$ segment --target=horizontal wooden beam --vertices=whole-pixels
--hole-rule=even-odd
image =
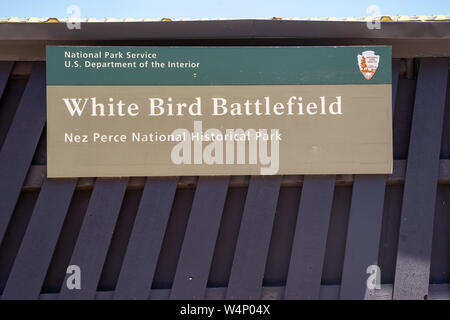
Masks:
[[[28,191],[39,190],[42,184],[43,179],[46,174],[46,165],[31,165],[22,190]],[[395,160],[393,174],[389,175],[386,183],[389,185],[404,184],[406,168],[406,160]],[[450,184],[450,160],[444,159],[440,161],[440,168],[438,184]],[[304,175],[287,175],[283,176],[281,185],[284,187],[297,187],[303,185]],[[179,177],[178,188],[194,188],[197,184],[198,177],[194,176]],[[250,176],[232,176],[230,180],[230,187],[248,187]],[[146,179],[145,177],[131,177],[128,182],[127,189],[140,189],[144,187]],[[77,189],[82,190],[89,190],[93,188],[95,178],[79,178],[77,184]],[[336,175],[336,185],[352,185],[354,180],[354,175],[349,174],[345,175]],[[164,179],[164,177],[153,177],[149,179]]]
[[[79,29],[68,28],[65,22],[55,23],[0,23],[0,40],[41,40],[45,41],[56,40],[96,40],[101,39],[113,41],[128,40],[173,39],[242,39],[275,38],[324,39],[340,39],[344,37],[348,39],[437,39],[448,40],[450,36],[449,21],[398,21],[380,22],[380,28],[376,30],[367,27],[367,21],[322,21],[283,19],[278,20],[268,19],[235,19],[231,20],[154,21],[118,22],[81,22]]]
[[[429,291],[428,300],[450,300],[450,284],[430,284]],[[279,287],[263,287],[261,297],[262,300],[280,300],[284,297],[285,286]],[[339,296],[340,285],[322,285],[320,289],[320,300],[337,300]],[[374,300],[391,300],[392,296],[393,284],[382,284],[380,290],[374,290]],[[223,287],[218,288],[206,288],[206,300],[221,300],[225,298],[227,288]],[[165,300],[169,298],[171,289],[152,289],[149,296],[149,300]],[[114,291],[100,291],[102,292],[97,292],[96,297],[97,300],[108,300],[112,299]],[[58,295],[57,293],[53,293],[49,294],[40,294],[40,300],[53,300],[57,299]]]

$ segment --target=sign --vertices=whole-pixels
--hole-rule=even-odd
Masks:
[[[351,47],[87,47],[47,46],[47,177],[103,177],[136,176],[323,174],[386,174],[392,172],[391,48],[385,46]]]

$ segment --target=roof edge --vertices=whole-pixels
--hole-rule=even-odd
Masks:
[[[241,20],[205,20],[183,21],[109,22],[81,22],[76,25],[72,22],[36,23],[23,22],[9,23],[0,23],[0,40],[123,40],[198,39],[241,39],[274,38],[321,39],[450,39],[450,21],[415,21],[411,22],[391,21],[338,21],[270,20],[245,19]]]

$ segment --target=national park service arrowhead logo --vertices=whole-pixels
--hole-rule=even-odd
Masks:
[[[375,51],[365,51],[358,55],[358,62],[359,68],[364,77],[368,80],[370,80],[374,75],[379,65],[380,57],[379,55],[375,55]]]

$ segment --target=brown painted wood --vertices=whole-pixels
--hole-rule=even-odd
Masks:
[[[393,299],[424,299],[428,294],[433,227],[441,141],[448,74],[449,59],[421,59],[420,64],[413,117],[403,199],[394,288]]]
[[[229,177],[212,178],[204,177],[200,177],[198,183],[180,255],[170,296],[170,299],[204,299],[206,291],[206,287],[210,270],[222,215],[227,194],[229,182]]]
[[[2,97],[3,93],[11,73],[14,63],[15,62],[9,61],[0,61],[0,97]]]
[[[335,184],[335,176],[305,176],[299,208],[297,221],[286,285],[285,299],[319,299],[320,293],[320,288],[327,238],[328,229],[330,220]]]
[[[393,114],[395,110],[395,105],[397,100],[398,86],[399,81],[400,67],[401,61],[397,59],[392,60],[392,102]]]
[[[23,190],[31,191],[40,189],[46,170],[46,165],[32,165],[29,170],[28,174],[23,186]],[[393,173],[387,176],[386,181],[386,185],[394,185],[403,184],[406,171],[406,160],[394,160],[394,164]],[[438,180],[439,184],[450,184],[450,160],[442,158],[439,162],[439,175]],[[304,184],[304,175],[288,175],[282,177],[281,184],[282,187],[298,187]],[[250,179],[246,176],[231,176],[229,185],[231,188],[240,187],[248,187]],[[197,184],[197,179],[194,177],[187,176],[178,178],[177,188],[194,188]],[[127,188],[132,189],[140,189],[144,188],[146,181],[146,177],[131,177],[127,184]],[[95,180],[94,178],[78,178],[77,190],[92,190]],[[352,185],[355,179],[355,175],[336,175],[336,185]]]
[[[126,188],[127,179],[97,179],[81,229],[71,258],[70,265],[76,265],[80,267],[81,271],[81,289],[77,289],[69,290],[66,285],[67,275],[62,285],[59,299],[94,299],[100,277],[115,226],[121,207]]]
[[[431,300],[450,300],[450,284],[430,284],[430,293],[428,299]],[[262,300],[274,300],[281,299],[283,294],[284,294],[285,288],[281,286],[274,287],[262,287]],[[322,285],[321,287],[320,300],[336,300],[338,296],[340,285]],[[222,287],[216,288],[208,288],[206,291],[206,300],[221,300],[225,298],[226,288]],[[393,288],[392,284],[383,284],[380,290],[377,291],[373,300],[390,300],[392,296],[392,292]],[[170,293],[170,289],[152,289],[151,294],[151,299],[160,300],[168,299]],[[111,300],[113,295],[113,291],[103,291],[101,292],[97,292],[97,300]],[[57,294],[51,293],[40,294],[39,300],[57,300]]]
[[[55,247],[69,207],[76,184],[76,179],[66,180],[49,180],[45,179],[19,251],[16,258],[6,286],[2,295],[3,299],[38,299]]]
[[[226,296],[226,299],[260,299],[267,256],[269,248],[272,230],[277,204],[281,181],[281,177],[277,176],[274,177],[252,176],[250,181],[239,234]]]
[[[175,195],[178,178],[167,178],[169,179],[158,180],[148,179],[145,185],[141,200],[132,231],[114,294],[114,299],[147,299],[149,296],[162,244],[170,214]]]
[[[352,200],[350,212],[344,261],[339,298],[347,300],[354,299],[371,299],[375,297],[375,290],[367,290],[367,279],[370,275],[366,273],[368,267],[372,265],[378,265],[379,246],[381,231],[386,183],[387,178],[386,175],[355,175],[352,194]],[[394,114],[398,86],[399,70],[400,60],[393,60],[392,83],[392,106]]]
[[[394,173],[385,179],[386,184],[403,184],[406,178],[402,223],[400,235],[399,254],[395,286],[396,298],[409,298],[416,292],[424,292],[424,295],[412,298],[422,299],[429,290],[429,299],[443,296],[444,300],[448,295],[442,290],[436,296],[431,285],[428,291],[428,281],[426,274],[429,270],[430,259],[426,258],[431,249],[430,235],[434,231],[430,227],[430,217],[435,213],[430,209],[430,202],[434,208],[433,185],[450,183],[450,160],[435,158],[435,146],[431,137],[437,137],[436,128],[430,124],[439,120],[439,116],[436,111],[436,101],[441,98],[434,90],[441,85],[434,83],[443,77],[433,66],[427,77],[427,81],[421,80],[424,75],[424,59],[421,64],[414,117],[411,139],[410,158],[415,154],[415,160],[396,160],[394,166]],[[336,179],[336,185],[353,185],[353,194],[351,202],[350,216],[341,286],[320,286],[319,298],[323,297],[335,299],[340,298],[388,298],[392,297],[392,285],[390,290],[381,289],[380,291],[360,293],[368,275],[364,273],[354,272],[350,270],[365,270],[361,267],[376,256],[375,251],[378,251],[376,236],[379,219],[381,192],[384,187],[377,180],[370,182],[372,177],[365,177],[357,175],[338,175]],[[155,225],[164,226],[159,230],[155,231],[154,237],[147,234],[149,227],[137,229],[138,214],[133,232],[131,236],[127,252],[114,296],[117,300],[123,297],[133,299],[137,297],[147,297],[150,291],[153,298],[160,297],[167,299],[171,294],[169,289],[162,289],[150,290],[153,274],[150,269],[153,262],[156,266],[161,246],[156,242],[164,236],[165,224],[164,219],[168,219],[170,212],[171,201],[166,199],[170,198],[171,190],[175,190],[177,182],[173,182],[170,188],[164,189],[161,184],[158,188],[163,188],[158,197],[154,197],[152,205],[164,207],[162,211],[167,212],[167,216],[161,214]],[[228,298],[231,293],[236,293],[236,298],[257,297],[259,292],[262,298],[275,298],[279,299],[283,297],[284,287],[261,287],[266,262],[263,254],[257,253],[255,261],[261,261],[256,267],[253,262],[245,256],[245,244],[249,244],[259,252],[264,252],[264,244],[253,244],[251,237],[258,240],[263,233],[263,242],[270,241],[271,231],[265,232],[269,227],[260,225],[254,228],[249,227],[248,214],[244,214],[241,227],[254,233],[246,239],[241,239],[247,237],[240,232],[230,283],[232,290],[221,288],[206,289],[205,297],[217,299]],[[24,239],[11,272],[9,281],[3,295],[6,300],[19,292],[19,288],[26,288],[20,277],[32,274],[30,270],[25,270],[25,261],[32,260],[37,266],[35,281],[27,284],[31,298],[35,299],[39,294],[37,288],[41,286],[40,276],[46,271],[44,267],[57,233],[57,229],[62,217],[58,216],[48,228],[49,234],[33,234],[30,230],[39,230],[36,226],[44,222],[36,222],[38,216],[44,216],[44,207],[50,207],[63,204],[64,200],[60,198],[55,205],[43,200],[38,201]],[[20,190],[25,191],[41,192],[39,199],[48,193],[49,188],[45,179],[46,166],[31,166],[26,182],[17,183],[17,175],[8,180],[8,184],[0,179],[0,190],[4,191],[9,195],[17,193],[16,200],[4,195],[6,193],[0,193],[0,200],[13,203],[9,208],[12,216]],[[308,187],[308,177],[298,175],[281,177],[281,185],[286,187],[299,186]],[[183,177],[178,180],[178,187],[183,188],[199,188],[201,184],[196,177]],[[254,178],[250,179],[244,176],[230,178],[229,187],[246,187],[253,184]],[[83,178],[78,181],[76,188],[84,190],[96,189],[94,178]],[[124,188],[146,188],[146,178],[130,178]],[[93,240],[89,244],[84,246],[85,250],[103,253],[108,251],[108,245],[102,245]],[[0,168],[0,174],[4,174],[8,168],[15,170],[21,166],[26,175],[29,165],[22,166],[22,159],[17,158],[19,166],[11,165],[6,169]],[[101,274],[102,265],[101,258],[94,258],[95,268],[90,265],[89,270],[94,270],[94,274]],[[41,235],[44,240],[42,244],[35,243],[36,252],[32,252],[31,239],[36,239]],[[142,210],[140,222],[150,221],[152,219],[146,210]],[[90,290],[88,294],[78,296],[83,299],[94,297],[97,293],[98,288]],[[98,298],[112,299],[113,295],[112,291],[98,293]],[[90,287],[95,281],[96,276],[84,278],[85,274],[82,270],[82,281],[87,280]],[[103,205],[110,200],[109,192],[105,192],[103,199],[97,201]],[[192,208],[185,241],[188,237],[191,221],[195,215]],[[395,90],[397,77],[393,77],[393,98],[394,102],[397,90]],[[429,66],[442,60],[426,59],[425,63]],[[19,134],[25,142],[23,146],[27,147],[29,142],[22,137],[29,133],[25,131]],[[438,168],[437,178],[434,171],[430,174],[433,162]],[[207,275],[206,267],[202,266],[201,280]],[[149,239],[155,239],[154,246],[144,244]],[[182,253],[179,260],[179,267],[189,265],[189,263],[182,263]],[[14,293],[13,281],[19,282],[19,286]],[[186,290],[187,295],[197,291],[197,286],[191,290]],[[196,244],[198,235],[193,235],[191,243]],[[193,252],[189,249],[184,249],[189,241],[183,244],[182,251]],[[7,226],[11,218],[7,218],[4,231],[6,230],[10,233]],[[4,142],[7,147],[7,140],[12,139],[10,132]],[[32,157],[35,150],[23,152],[25,156],[30,152]],[[1,228],[4,217],[0,214],[0,230]],[[134,234],[139,231],[141,237],[137,237],[133,240]],[[18,108],[17,117],[24,102],[22,101]],[[14,192],[6,188],[10,182]],[[264,204],[270,203],[271,199],[263,199]],[[418,172],[423,168],[428,173],[424,174]],[[249,193],[248,199],[258,197]],[[115,223],[103,218],[106,224]],[[434,108],[431,115],[427,115],[430,108]],[[16,147],[18,154],[22,155],[22,150]],[[46,212],[47,217],[57,212]],[[143,208],[148,208],[148,206],[141,200]],[[240,288],[236,279],[240,279],[242,283]],[[396,64],[394,59],[393,72],[395,73]],[[210,252],[211,249],[208,242],[208,247],[205,251]],[[67,195],[64,190],[55,190]],[[434,157],[435,162],[430,161],[430,156]],[[32,76],[28,84],[27,91],[31,83]],[[114,226],[106,229],[114,231]],[[1,201],[0,208],[6,205]],[[242,270],[237,272],[238,264]],[[260,220],[255,224],[264,224]],[[435,176],[431,183],[430,176]],[[164,190],[168,191],[167,195],[163,194]],[[245,261],[240,263],[238,257]],[[149,189],[143,193],[151,193]],[[266,213],[266,217],[270,219],[270,215]],[[212,234],[214,230],[206,230]],[[30,252],[30,258],[27,254],[23,252]],[[64,293],[72,297],[72,293]],[[116,197],[119,193],[112,192]],[[127,256],[133,249],[134,253]],[[425,86],[423,82],[431,83]],[[422,104],[422,107],[417,107],[417,104]],[[10,127],[13,130],[14,121]],[[287,292],[289,283],[285,286]],[[316,295],[316,290],[310,293]],[[178,282],[175,277],[174,285]],[[365,234],[362,230],[369,230]],[[199,288],[203,289],[203,282]],[[250,206],[247,200],[246,207]],[[20,189],[15,189],[18,184]],[[178,269],[177,273],[183,274]],[[444,119],[441,113],[440,119]],[[40,133],[36,133],[38,139]],[[419,138],[419,142],[413,142]],[[0,160],[4,158],[0,154]],[[37,255],[41,251],[43,255]],[[150,270],[147,276],[146,270]],[[27,92],[23,95],[25,99]],[[431,91],[425,94],[424,91]],[[416,147],[411,146],[416,143]],[[257,275],[252,274],[255,271]]]
[[[0,244],[2,243],[8,224],[19,196],[36,148],[44,126],[46,114],[45,109],[45,65],[41,62],[34,63],[32,73],[25,89],[23,96],[0,153]]]
[[[344,300],[355,299],[367,299],[371,297],[366,284],[369,276],[366,272],[367,268],[372,265],[378,265],[378,255],[382,221],[385,189],[385,177],[376,175],[371,176],[365,175],[359,175],[355,177],[355,181],[353,186],[352,199],[350,211],[343,270],[339,298]]]
[[[22,98],[25,89],[28,81],[28,79],[21,78],[19,79],[12,79],[12,74],[4,90],[3,95],[0,101],[0,151],[7,136],[17,110]]]

